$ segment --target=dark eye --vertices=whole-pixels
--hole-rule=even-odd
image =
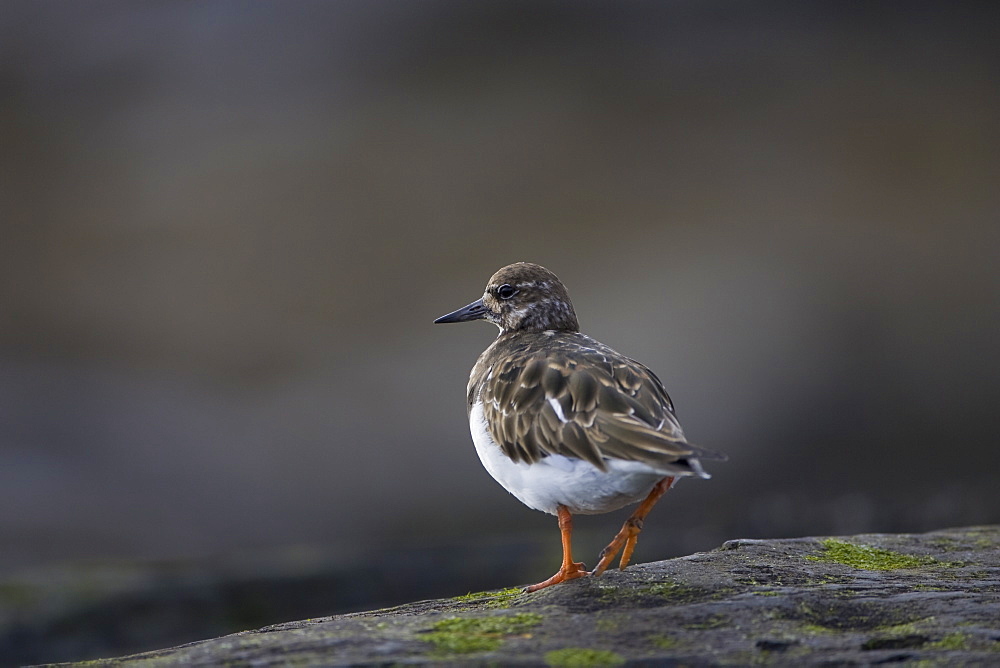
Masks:
[[[515,295],[518,291],[509,284],[504,284],[497,288],[497,292],[496,293],[499,298],[505,300],[509,299]]]

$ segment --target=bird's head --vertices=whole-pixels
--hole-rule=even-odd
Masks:
[[[495,273],[488,282],[482,298],[458,310],[436,319],[435,323],[465,322],[475,320],[486,320],[497,325],[502,332],[558,330],[579,331],[579,323],[566,289],[557,276],[547,269],[537,264],[518,262],[504,267]]]

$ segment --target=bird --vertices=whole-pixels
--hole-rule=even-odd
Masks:
[[[473,443],[484,468],[502,487],[530,508],[557,516],[563,555],[559,570],[552,577],[524,589],[530,592],[582,577],[601,575],[621,552],[619,569],[629,564],[647,514],[679,477],[710,478],[701,465],[700,459],[726,459],[725,455],[688,444],[675,414],[674,406],[659,378],[647,367],[583,333],[567,290],[556,274],[538,264],[519,262],[502,267],[489,279],[482,297],[462,308],[437,318],[433,323],[454,323],[485,320],[499,327],[499,335],[479,357],[471,371],[467,387],[467,411]],[[573,515],[608,513],[635,503],[639,505],[601,554],[593,572],[572,558]]]

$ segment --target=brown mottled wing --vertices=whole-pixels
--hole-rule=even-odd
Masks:
[[[684,458],[713,455],[687,444],[680,426],[673,414],[673,406],[659,379],[646,367],[605,347],[572,348],[572,356],[558,348],[542,354],[537,349],[505,358],[484,381],[480,397],[490,434],[505,454],[513,460],[532,463],[549,454],[557,454],[584,459],[602,470],[606,469],[604,457],[643,462],[655,467],[668,465]]]

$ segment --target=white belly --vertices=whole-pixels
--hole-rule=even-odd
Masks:
[[[470,413],[470,429],[479,458],[490,475],[508,491],[528,507],[555,515],[558,505],[565,505],[573,514],[598,514],[612,511],[643,499],[649,493],[656,482],[665,477],[665,473],[656,471],[639,462],[608,460],[608,470],[603,472],[584,460],[558,455],[550,455],[533,464],[512,461],[503,454],[488,432],[481,403],[476,403]]]

